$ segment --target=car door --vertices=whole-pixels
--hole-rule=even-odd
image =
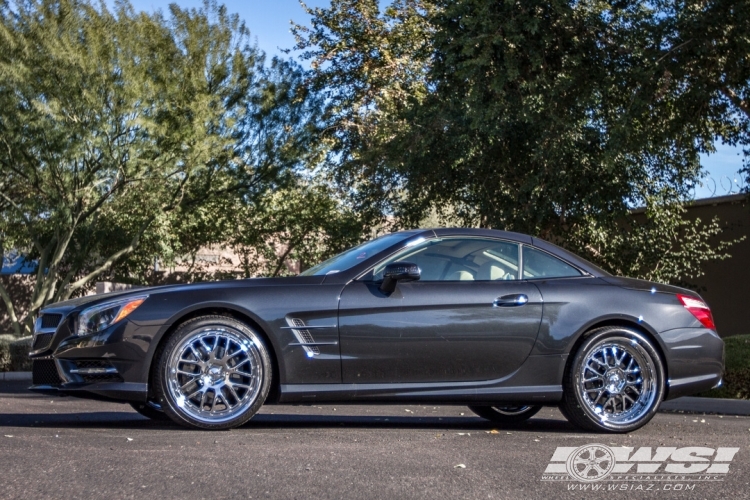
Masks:
[[[512,373],[520,367],[533,348],[542,316],[542,296],[533,284],[518,279],[519,245],[514,242],[485,238],[456,237],[429,240],[388,258],[363,277],[348,284],[342,292],[339,308],[339,325],[343,383],[400,383],[463,382],[499,379]],[[394,293],[386,294],[380,290],[379,275],[386,263],[407,260],[420,266],[422,277],[419,281],[398,284]]]

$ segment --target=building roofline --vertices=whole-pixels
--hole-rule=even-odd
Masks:
[[[721,204],[734,203],[738,203],[747,200],[749,195],[745,193],[740,193],[728,195],[704,198],[693,200],[683,203],[684,208],[688,208],[704,206],[713,206]],[[634,215],[646,212],[646,207],[639,207],[629,211],[633,215]]]

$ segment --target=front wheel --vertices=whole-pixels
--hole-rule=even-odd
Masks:
[[[575,355],[565,375],[563,400],[560,406],[561,411],[568,420],[579,428],[591,431],[621,433],[633,431],[645,425],[655,414],[665,393],[665,374],[661,359],[653,345],[641,332],[625,327],[603,327],[588,333]]]
[[[493,422],[501,424],[515,424],[523,422],[529,419],[539,412],[542,406],[518,405],[512,406],[469,406],[469,409],[477,415]]]
[[[260,409],[269,392],[272,374],[270,356],[262,338],[246,325],[232,318],[221,316],[204,316],[184,322],[170,337],[160,350],[154,383],[158,401],[166,414],[177,423],[190,427],[213,430],[234,428],[244,424]]]

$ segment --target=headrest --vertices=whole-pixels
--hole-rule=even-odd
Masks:
[[[480,266],[477,272],[476,279],[481,281],[496,280],[502,279],[506,274],[503,268],[496,262],[492,261],[488,261]]]

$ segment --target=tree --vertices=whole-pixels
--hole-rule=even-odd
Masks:
[[[299,67],[278,60],[265,69],[263,55],[248,43],[249,34],[237,16],[228,15],[224,7],[208,2],[199,10],[183,10],[172,4],[169,15],[135,13],[127,2],[117,2],[114,13],[83,0],[36,0],[0,3],[0,249],[21,249],[36,266],[36,281],[31,301],[24,316],[17,315],[8,292],[0,285],[0,294],[17,332],[30,331],[35,314],[46,304],[71,297],[113,266],[135,262],[139,251],[150,261],[181,240],[197,246],[212,235],[190,239],[173,236],[213,208],[222,207],[220,200],[239,197],[249,202],[285,182],[307,157],[308,125],[311,108],[304,94],[288,87],[301,77]]]
[[[429,65],[433,28],[428,19],[435,9],[431,3],[420,0],[395,0],[381,13],[378,0],[332,0],[330,8],[305,8],[311,18],[311,26],[293,25],[292,30],[297,42],[296,49],[302,51],[301,58],[309,60],[313,72],[309,86],[326,99],[321,135],[329,143],[328,163],[332,177],[348,194],[347,200],[365,220],[375,223],[391,210],[401,196],[401,188],[386,171],[382,154],[387,142],[395,135],[401,134],[410,126],[401,114],[412,102],[422,100],[428,93],[426,75]]]
[[[364,230],[367,224],[358,213],[339,200],[328,184],[299,178],[297,183],[278,191],[270,192],[254,205],[239,204],[236,212],[239,216],[227,243],[236,255],[240,256],[243,275],[247,277],[256,276],[274,276],[294,274],[297,268],[303,270],[359,243],[365,235]]]
[[[344,156],[334,168],[348,174],[344,179],[361,197],[392,202],[389,208],[404,227],[418,226],[427,213],[442,212],[466,224],[525,232],[558,242],[611,270],[666,280],[698,276],[703,260],[726,257],[724,244],[714,248],[706,242],[720,231],[716,224],[684,221],[679,207],[701,175],[698,154],[712,149],[716,137],[738,138],[745,123],[735,117],[742,104],[731,100],[731,92],[744,96],[747,85],[742,44],[714,72],[679,70],[675,66],[695,67],[702,64],[684,50],[686,29],[697,21],[686,12],[698,3],[660,2],[424,0],[408,11],[425,13],[419,26],[423,36],[412,36],[400,51],[413,67],[423,68],[422,80],[414,86],[425,90],[403,100],[397,110],[354,99],[341,99],[351,116],[376,116],[366,139],[352,140],[341,120],[330,120],[344,151],[351,145],[359,154]],[[316,84],[325,86],[349,76],[361,97],[373,91],[386,96],[390,93],[367,77],[375,63],[356,65],[345,48],[367,47],[366,56],[384,62],[379,49],[388,46],[381,36],[356,27],[375,25],[374,17],[397,33],[402,19],[354,9],[344,1],[333,3],[332,11],[314,10],[313,30],[298,46],[313,45],[320,50],[305,53],[317,63]],[[735,26],[728,32],[746,38],[746,14],[733,15]],[[723,35],[720,12],[698,17]],[[665,256],[642,247],[643,241],[663,241]],[[645,224],[629,215],[635,206],[648,206]],[[676,243],[685,238],[701,253],[682,252]],[[722,87],[710,82],[721,74],[730,75],[733,84]],[[710,30],[705,44],[728,48],[729,39],[717,42]],[[357,184],[358,175],[382,180],[376,184]],[[399,86],[404,76],[395,72],[392,86]],[[357,45],[349,42],[360,33],[365,40]]]

